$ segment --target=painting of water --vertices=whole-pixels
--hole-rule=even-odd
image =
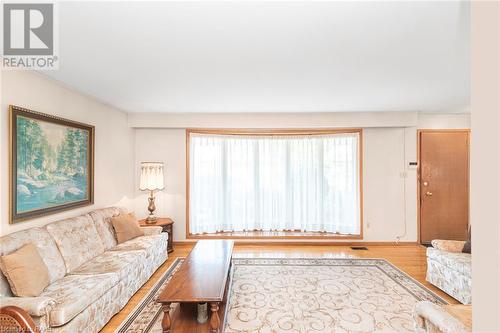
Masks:
[[[12,142],[12,209],[11,220],[14,222],[74,207],[92,203],[93,199],[93,143],[94,127],[12,106],[11,110]]]

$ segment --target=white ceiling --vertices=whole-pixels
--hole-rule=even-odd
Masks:
[[[59,4],[60,26],[60,69],[46,74],[66,84],[128,112],[324,112],[347,111],[404,111],[453,112],[467,110],[469,103],[469,6],[467,2],[427,1],[353,1],[349,2],[64,2]]]

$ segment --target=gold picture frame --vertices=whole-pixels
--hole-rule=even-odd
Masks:
[[[10,223],[14,223],[83,206],[94,204],[94,165],[95,127],[90,125],[34,111],[10,104],[9,109],[10,137],[9,152],[9,191]]]

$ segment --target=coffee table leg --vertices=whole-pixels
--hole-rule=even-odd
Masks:
[[[171,303],[166,303],[162,305],[162,309],[164,313],[163,319],[162,322],[162,332],[165,333],[169,333],[172,331],[170,330],[171,326],[170,309]]]
[[[218,333],[219,331],[220,323],[220,319],[218,313],[219,307],[219,303],[215,302],[217,303],[210,303],[211,316],[210,321],[210,332],[213,333]]]

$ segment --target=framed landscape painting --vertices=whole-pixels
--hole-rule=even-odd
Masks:
[[[11,147],[10,152],[10,219],[12,223],[93,203],[94,139],[94,127],[92,126],[29,110],[15,106],[10,106]]]

